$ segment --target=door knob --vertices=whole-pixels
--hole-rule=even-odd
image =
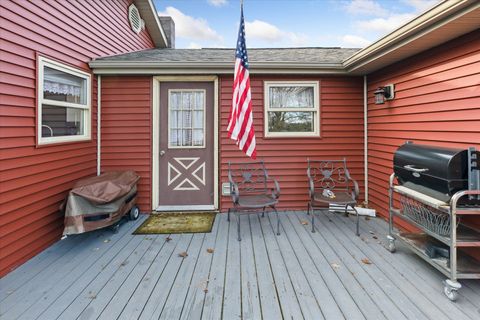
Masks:
[[[160,156],[163,156],[165,153],[165,151],[163,150],[160,151]]]

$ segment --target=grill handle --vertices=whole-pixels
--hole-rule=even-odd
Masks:
[[[416,172],[420,173],[429,171],[429,169],[427,168],[415,168],[414,165],[404,165],[404,168],[409,171]]]

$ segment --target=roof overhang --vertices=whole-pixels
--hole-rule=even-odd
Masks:
[[[250,61],[250,74],[327,74],[350,75],[365,75],[456,38],[475,30],[480,30],[480,0],[445,0],[374,43],[354,54],[340,63],[320,64],[322,63],[274,62],[258,62]],[[89,64],[95,74],[145,74],[149,75],[194,74],[231,74],[234,67],[233,57],[231,63],[210,61],[206,62],[166,61],[142,61],[98,60],[91,61]],[[135,0],[139,7],[151,6],[147,11],[156,13],[151,0]],[[167,43],[157,15],[153,18],[159,26],[157,31],[163,33],[157,37]],[[142,16],[147,18],[148,14],[141,11]]]
[[[150,75],[175,74],[232,74],[234,67],[234,60],[230,63],[220,62],[184,62],[134,61],[100,61],[91,61],[89,64],[95,74],[108,74],[112,75],[127,74],[146,74]],[[326,64],[304,63],[278,62],[267,62],[259,63],[251,62],[249,70],[251,74],[337,74],[346,75],[347,73],[342,64]]]
[[[159,17],[152,0],[134,0],[134,4],[138,9],[148,31],[154,43],[156,48],[168,48],[168,43],[167,38],[161,25]]]
[[[372,44],[344,60],[344,66],[350,74],[368,74],[386,66],[404,59],[480,28],[480,1],[476,0],[445,0],[434,7]]]

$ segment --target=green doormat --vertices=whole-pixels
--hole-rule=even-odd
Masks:
[[[187,233],[210,233],[217,213],[211,212],[169,212],[167,213],[152,213],[149,217],[133,234],[164,234]]]

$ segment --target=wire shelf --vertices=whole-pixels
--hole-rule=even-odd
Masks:
[[[415,200],[405,196],[401,196],[400,201],[402,209],[401,212],[408,217],[414,221],[428,230],[437,234],[443,236],[449,237],[451,230],[451,222],[450,215],[446,213]],[[457,216],[457,227],[460,219]]]

